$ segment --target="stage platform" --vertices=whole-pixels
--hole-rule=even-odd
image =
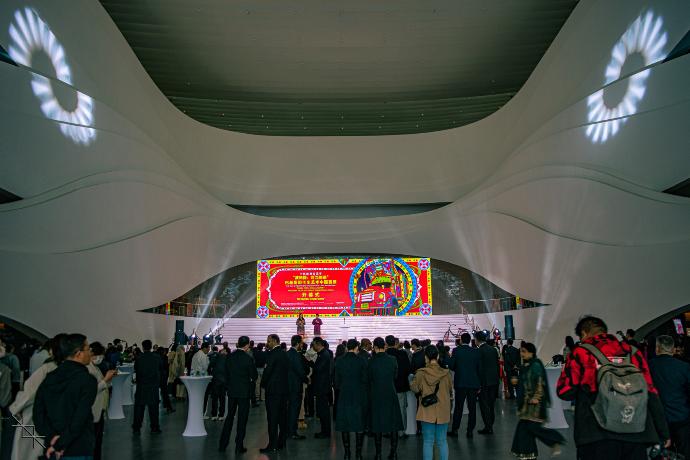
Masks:
[[[471,316],[462,314],[456,315],[441,315],[425,317],[419,316],[385,317],[347,317],[344,322],[342,318],[322,318],[321,336],[332,343],[348,338],[367,338],[372,339],[378,336],[384,337],[389,334],[395,335],[403,341],[415,338],[424,339],[428,338],[435,342],[443,339],[450,323],[455,325],[453,329],[454,333],[460,328],[470,331],[474,329],[475,321]],[[291,336],[296,334],[296,318],[270,318],[266,319],[250,318],[232,318],[224,320],[224,324],[220,329],[224,341],[235,344],[239,336],[246,335],[256,342],[264,342],[269,334],[275,333],[279,335],[282,341],[289,343]],[[313,327],[311,323],[313,318],[309,317],[306,324],[307,342],[313,337]],[[456,337],[450,336],[447,344],[453,344]]]

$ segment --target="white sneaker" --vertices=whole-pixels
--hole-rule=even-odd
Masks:
[[[217,421],[218,419],[218,417],[213,416],[215,417],[211,417],[211,421]]]
[[[205,416],[204,414],[203,419],[206,420],[210,419],[210,417],[206,415]]]
[[[557,457],[561,455],[561,453],[562,453],[560,444],[557,444],[553,446],[551,453],[551,457]]]

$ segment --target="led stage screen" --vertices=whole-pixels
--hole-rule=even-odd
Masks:
[[[302,313],[306,316],[318,314],[325,317],[348,316],[393,316],[414,315],[429,316],[432,312],[431,264],[428,258],[380,258],[294,259],[261,260],[257,262],[257,303],[256,316],[262,319],[274,317],[295,317]]]

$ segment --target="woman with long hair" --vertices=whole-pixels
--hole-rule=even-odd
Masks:
[[[554,456],[560,454],[560,446],[565,443],[564,437],[556,430],[548,429],[543,426],[547,418],[547,410],[551,402],[546,374],[543,364],[536,356],[536,348],[532,343],[522,342],[520,352],[523,363],[520,375],[521,396],[518,400],[518,411],[519,421],[514,435],[511,452],[519,459],[537,459],[538,453],[536,440],[538,439],[551,448]]]
[[[305,326],[306,322],[304,318],[303,313],[300,312],[296,321],[297,331],[297,335],[299,335],[304,339],[306,334],[305,331]]]

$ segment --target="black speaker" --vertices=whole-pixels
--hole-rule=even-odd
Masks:
[[[506,339],[515,339],[515,331],[513,323],[513,316],[511,315],[505,315],[504,318],[505,322],[504,337]]]
[[[180,345],[186,345],[188,340],[186,335],[184,332],[184,320],[176,320],[176,328],[174,336],[174,340],[175,344]]]

